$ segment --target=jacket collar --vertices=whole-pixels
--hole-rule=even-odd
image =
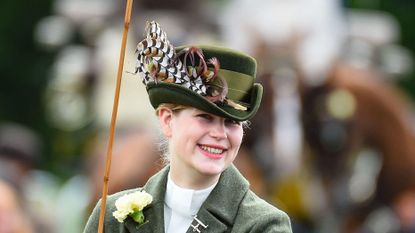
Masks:
[[[197,219],[208,227],[204,228],[195,218],[192,223],[193,227],[199,225],[197,229],[202,233],[217,232],[225,232],[227,228],[232,227],[233,223],[238,211],[238,207],[249,188],[249,183],[239,172],[232,164],[231,166],[222,173],[218,183],[204,203],[197,214]],[[188,229],[187,233],[196,232],[192,226]]]
[[[196,216],[192,223],[201,233],[217,232],[225,232],[227,228],[232,227],[239,205],[249,188],[249,183],[232,164],[231,166],[222,173],[218,183],[201,207]],[[144,210],[144,214],[149,221],[139,226],[129,218],[125,223],[126,228],[132,233],[146,233],[164,233],[164,199],[166,190],[167,178],[170,166],[166,166],[157,174],[151,178],[143,188],[147,192],[153,196],[153,204]],[[186,233],[192,233],[197,232],[191,225]],[[207,225],[206,229],[201,225]]]

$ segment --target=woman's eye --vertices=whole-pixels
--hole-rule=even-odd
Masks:
[[[234,120],[230,119],[226,119],[225,122],[228,124],[236,125],[240,125],[241,123],[241,122]]]
[[[211,120],[212,118],[210,115],[206,114],[199,114],[198,117],[208,120]]]

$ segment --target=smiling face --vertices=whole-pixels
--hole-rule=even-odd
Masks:
[[[159,117],[162,128],[165,135],[169,140],[170,144],[171,166],[171,174],[173,179],[178,185],[187,186],[203,185],[203,183],[209,184],[217,181],[221,173],[232,163],[236,156],[240,147],[243,135],[242,123],[220,117],[191,107],[175,110],[165,107],[159,108]]]

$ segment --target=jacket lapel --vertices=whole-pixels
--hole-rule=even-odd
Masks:
[[[149,180],[143,188],[147,192],[153,196],[153,202],[149,207],[144,209],[144,215],[146,219],[146,222],[139,226],[129,217],[125,223],[125,226],[130,233],[164,233],[164,200],[166,188],[168,171],[169,171],[169,167],[167,166]]]
[[[230,167],[223,172],[216,186],[201,207],[188,230],[187,233],[192,233],[196,232],[201,233],[217,233],[229,231],[229,228],[232,228],[233,222],[237,214],[238,207],[249,188],[249,183],[232,164]]]

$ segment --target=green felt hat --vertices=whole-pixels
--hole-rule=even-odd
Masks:
[[[160,39],[148,37],[137,46],[139,63],[137,70],[142,76],[152,106],[156,108],[163,103],[170,103],[194,107],[209,113],[238,121],[244,121],[253,117],[260,106],[263,90],[262,84],[255,83],[256,75],[256,63],[255,59],[241,52],[226,48],[210,46],[183,46],[175,49],[165,38],[165,44],[160,44]],[[201,61],[211,65],[206,66],[205,72],[201,72]],[[217,60],[218,66],[213,66],[212,57]],[[157,23],[152,29],[159,32]],[[222,93],[222,98],[218,98],[218,92]]]

